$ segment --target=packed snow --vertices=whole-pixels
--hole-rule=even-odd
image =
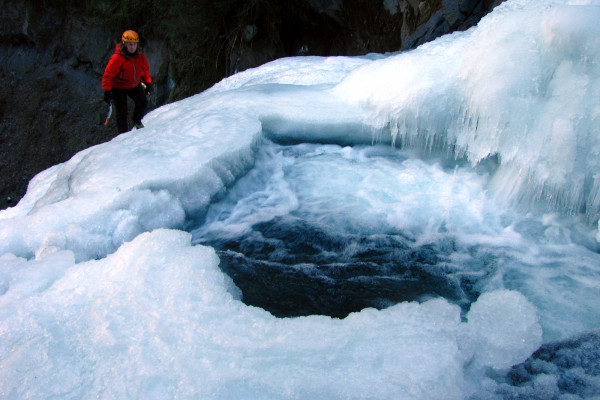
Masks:
[[[34,177],[19,205],[0,212],[0,399],[167,399],[411,399],[592,398],[600,394],[600,352],[595,344],[600,336],[600,232],[600,0],[510,0],[498,7],[471,30],[446,36],[408,52],[347,57],[299,57],[282,59],[229,77],[203,93],[152,111],[144,120],[145,127],[86,150]],[[255,226],[281,217],[320,226],[330,237],[402,235],[409,247],[440,252],[436,259],[452,276],[475,279],[464,302],[433,295],[359,310],[341,319],[319,314],[286,319],[244,302],[245,294],[224,271],[212,241],[244,235],[261,236]],[[568,361],[555,364],[544,354],[558,354]],[[342,259],[359,251],[345,247]]]

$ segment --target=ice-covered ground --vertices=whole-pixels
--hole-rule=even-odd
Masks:
[[[249,399],[420,399],[593,397],[599,395],[600,261],[597,224],[600,208],[600,2],[595,0],[515,1],[503,3],[472,30],[447,36],[407,53],[349,58],[287,58],[232,76],[203,93],[153,111],[144,120],[146,127],[76,154],[71,160],[42,172],[31,181],[26,195],[16,207],[0,212],[0,397],[8,399],[174,398]],[[238,237],[255,247],[274,243],[274,235],[259,227],[292,219],[315,228],[333,243],[356,237],[355,246],[323,257],[349,260],[365,250],[358,245],[381,235],[403,238],[402,248],[430,251],[435,262],[425,263],[427,270],[457,279],[465,301],[428,294],[381,309],[367,308],[341,319],[318,315],[283,319],[243,302],[244,293],[219,266],[218,252],[203,243]],[[291,266],[311,273],[306,260]],[[523,365],[509,369],[529,358],[543,344],[542,350]],[[560,354],[558,364],[548,354]]]

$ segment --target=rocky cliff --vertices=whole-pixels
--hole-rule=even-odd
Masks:
[[[68,159],[81,149],[109,140],[116,135],[115,125],[104,126],[99,123],[108,109],[102,100],[100,83],[101,75],[122,30],[132,28],[141,32],[144,51],[149,60],[155,86],[150,103],[151,108],[200,92],[224,77],[281,57],[301,55],[357,55],[372,52],[381,53],[413,48],[446,33],[471,27],[502,0],[235,0],[167,3],[156,0],[143,2],[144,7],[139,7],[135,0],[116,2],[109,0],[92,2],[0,0],[0,129],[0,209],[14,205],[24,194],[29,180],[40,171]]]

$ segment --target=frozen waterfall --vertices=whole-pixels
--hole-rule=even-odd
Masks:
[[[145,127],[78,153],[70,160],[40,173],[30,182],[26,196],[14,207],[0,212],[0,399],[426,399],[597,398],[600,394],[600,256],[598,225],[600,208],[600,0],[508,0],[471,30],[446,36],[408,52],[347,57],[299,57],[282,59],[229,77],[203,93],[156,109],[144,118]]]

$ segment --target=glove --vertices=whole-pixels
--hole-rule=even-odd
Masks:
[[[104,101],[109,105],[110,105],[113,97],[112,91],[105,91],[104,94]]]
[[[146,96],[150,95],[151,91],[152,91],[151,84],[149,83],[144,83],[144,91],[146,95]]]

